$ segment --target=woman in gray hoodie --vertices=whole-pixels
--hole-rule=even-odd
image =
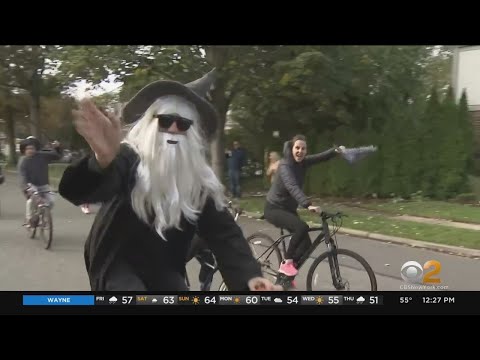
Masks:
[[[314,206],[302,190],[307,169],[312,165],[334,158],[337,154],[342,152],[345,147],[334,147],[324,152],[307,156],[307,145],[305,136],[301,135],[296,135],[292,140],[288,141],[284,144],[284,157],[280,162],[278,168],[278,173],[267,195],[264,214],[266,220],[277,227],[286,229],[292,233],[292,237],[284,260],[280,266],[279,272],[289,276],[294,276],[298,273],[297,264],[303,254],[311,245],[311,241],[308,232],[309,227],[299,216],[297,212],[298,205],[311,211],[320,213],[322,209],[318,206]]]

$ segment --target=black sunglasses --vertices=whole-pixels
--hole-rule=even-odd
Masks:
[[[181,116],[173,114],[161,114],[153,116],[158,119],[158,123],[160,128],[164,129],[168,129],[175,122],[179,131],[187,131],[193,123],[193,121],[189,119],[181,117]]]

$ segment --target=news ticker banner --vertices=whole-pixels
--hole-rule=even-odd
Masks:
[[[411,291],[381,292],[347,292],[329,293],[296,291],[279,293],[273,292],[217,292],[149,293],[120,292],[116,293],[66,292],[0,292],[0,314],[148,314],[195,314],[199,313],[210,314],[302,314],[474,314],[480,314],[480,292]]]
[[[245,305],[249,306],[258,305],[282,305],[286,306],[299,305],[382,305],[383,297],[378,295],[359,295],[355,296],[349,295],[123,295],[120,294],[116,295],[23,295],[23,306],[123,306],[127,305],[144,306],[167,306],[190,305],[206,305],[210,306],[221,305]]]
[[[300,305],[382,305],[383,297],[378,295],[266,295],[156,295],[125,295],[120,294],[116,295],[23,295],[23,305],[28,306],[111,306],[123,306],[127,305],[144,306],[160,306],[205,305],[211,306],[220,305],[245,305],[249,306],[260,305],[281,305],[285,306]]]
[[[283,294],[244,294],[238,295],[225,293],[217,294],[190,294],[186,295],[154,294],[143,294],[139,295],[131,294],[86,295],[54,294],[34,294],[22,295],[22,306],[225,306],[260,306],[264,305],[275,306],[342,306],[346,305],[357,306],[369,306],[400,305],[405,306],[417,304],[446,304],[453,305],[463,301],[457,300],[458,296],[454,293],[442,294],[429,292],[420,294],[397,294],[387,295],[375,293],[351,294],[297,294],[293,293]]]

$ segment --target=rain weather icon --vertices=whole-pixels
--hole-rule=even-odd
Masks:
[[[365,300],[366,299],[362,296],[358,297],[356,300],[357,304],[362,304]]]
[[[112,296],[109,300],[109,304],[114,304],[119,300],[114,296]]]

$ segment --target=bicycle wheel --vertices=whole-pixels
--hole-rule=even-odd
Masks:
[[[282,256],[280,251],[272,238],[268,235],[264,233],[258,232],[248,237],[247,240],[250,246],[255,257],[260,264],[262,269],[263,276],[268,279],[275,283],[277,274],[280,264],[282,260]]]
[[[46,207],[41,210],[42,211],[40,215],[40,225],[39,223],[40,231],[40,235],[44,242],[44,248],[46,249],[50,249],[53,238],[53,228],[52,217],[51,213],[50,208]]]
[[[355,252],[345,249],[337,249],[337,256],[340,279],[344,285],[344,289],[337,289],[333,283],[333,275],[331,272],[328,257],[328,252],[325,252],[315,259],[308,272],[307,277],[307,291],[335,291],[339,290],[356,291],[377,291],[377,283],[375,275],[371,267],[365,259]],[[353,283],[356,286],[352,287]]]
[[[30,234],[30,238],[33,239],[35,238],[36,233],[39,223],[39,214],[36,213],[32,218],[34,219],[32,220],[30,220],[30,229],[29,227]]]

